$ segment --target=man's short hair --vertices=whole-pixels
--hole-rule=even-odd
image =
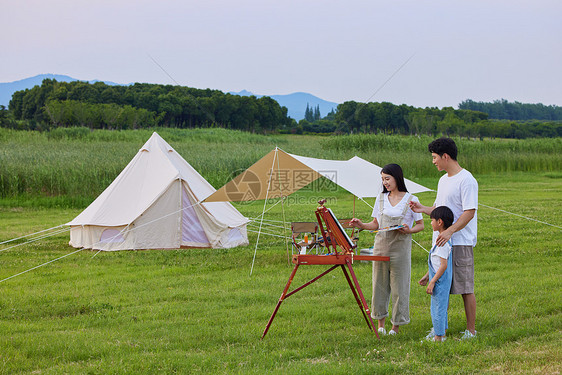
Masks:
[[[449,228],[453,223],[454,219],[454,215],[451,209],[446,206],[438,206],[431,212],[430,217],[431,218],[437,220],[442,219],[443,223],[445,229]]]
[[[457,147],[454,141],[451,138],[443,137],[433,141],[428,145],[428,149],[430,153],[435,153],[442,157],[445,153],[449,155],[452,159],[456,161],[458,152]]]

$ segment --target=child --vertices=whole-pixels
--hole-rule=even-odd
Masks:
[[[423,286],[427,285],[426,293],[431,295],[431,314],[433,327],[429,334],[426,338],[440,342],[446,339],[445,335],[448,324],[447,312],[452,278],[452,258],[450,255],[452,247],[450,240],[443,246],[436,246],[435,240],[428,258],[428,272],[419,280],[419,284]],[[444,231],[452,225],[454,218],[453,212],[447,206],[438,206],[430,214],[432,229],[440,233]]]

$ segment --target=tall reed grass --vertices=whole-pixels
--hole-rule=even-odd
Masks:
[[[432,138],[394,135],[358,135],[329,137],[285,135],[261,135],[218,128],[204,129],[173,129],[169,128],[121,131],[91,130],[84,128],[59,128],[48,132],[20,131],[0,128],[0,196],[5,202],[25,195],[27,203],[31,197],[44,197],[68,206],[82,206],[85,201],[91,201],[105,189],[128,163],[155,130],[204,177],[217,188],[262,157],[277,146],[285,151],[305,156],[343,160],[357,155],[376,164],[398,163],[403,167],[406,177],[414,179],[435,178],[440,174],[431,163],[427,147]],[[557,177],[562,170],[562,139],[492,140],[470,140],[457,138],[460,163],[475,174],[490,174],[496,172],[525,171],[547,173]]]
[[[560,172],[562,168],[562,138],[513,140],[509,139],[489,139],[479,140],[454,137],[459,151],[458,159],[460,164],[473,173],[480,174],[489,174],[499,172],[521,171],[526,172]],[[353,135],[328,138],[320,141],[322,149],[329,151],[335,150],[350,155],[355,153],[364,158],[379,165],[390,163],[396,163],[402,166],[407,176],[421,178],[441,175],[432,164],[431,159],[427,146],[435,138],[427,136],[410,136],[375,134],[368,135]]]

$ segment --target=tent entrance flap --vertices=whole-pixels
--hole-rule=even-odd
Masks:
[[[121,233],[122,231],[118,229],[112,228],[108,228],[103,231],[100,237],[99,243],[123,243],[125,240]]]
[[[182,186],[181,190],[182,192],[182,219],[181,226],[182,230],[181,237],[182,246],[193,244],[199,244],[202,246],[210,246],[210,243],[192,204],[188,196],[186,189]]]

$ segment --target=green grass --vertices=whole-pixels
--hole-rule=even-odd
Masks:
[[[79,374],[198,373],[283,374],[464,373],[526,373],[559,374],[562,369],[562,290],[561,267],[562,245],[560,229],[483,207],[478,211],[479,241],[475,251],[478,338],[468,342],[456,341],[465,323],[461,297],[451,297],[449,340],[439,345],[419,341],[430,327],[429,298],[416,282],[425,273],[427,252],[414,245],[412,259],[411,321],[397,336],[378,339],[368,330],[341,272],[333,272],[284,302],[265,340],[259,339],[293,267],[287,264],[286,246],[278,237],[261,236],[253,276],[249,275],[257,234],[251,233],[251,245],[228,250],[129,251],[110,253],[80,252],[0,284],[0,374]],[[562,180],[557,172],[532,173],[515,172],[490,175],[474,174],[480,183],[480,202],[562,227]],[[0,241],[65,223],[80,212],[80,208],[1,207],[0,212]],[[0,253],[0,280],[73,251],[68,245],[68,235],[61,235]],[[331,197],[330,206],[339,218],[353,215],[354,199],[343,191],[317,191],[311,189],[296,194],[284,208],[287,221],[312,220],[316,197]],[[354,268],[368,300],[370,298],[371,264],[355,263]],[[295,277],[294,286],[309,280],[324,269],[320,266],[302,267]],[[261,213],[263,202],[236,205],[242,213],[252,218]],[[426,230],[413,238],[428,249],[431,237],[427,217]],[[360,201],[355,203],[356,216],[366,219],[372,210]],[[282,206],[278,205],[265,216],[270,220],[283,220]],[[373,234],[361,233],[360,247],[371,246]],[[418,194],[422,203],[431,204],[435,192]],[[437,180],[427,177],[422,180],[434,188]]]

